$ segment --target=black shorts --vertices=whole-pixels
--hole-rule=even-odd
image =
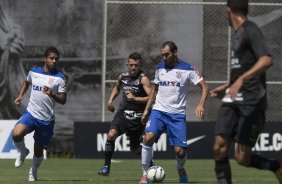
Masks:
[[[232,139],[236,142],[243,145],[251,147],[255,145],[256,141],[264,126],[265,122],[265,111],[258,106],[247,106],[231,104],[227,103],[223,103],[219,110],[218,116],[215,127],[215,135],[220,135],[218,134],[224,135]]]
[[[129,118],[124,112],[125,111],[118,111],[114,117],[110,125],[110,129],[116,129],[118,133],[118,135],[121,135],[125,133],[129,138],[130,142],[130,146],[132,149],[136,149],[139,147],[142,140],[142,135],[143,137],[145,125],[143,125],[141,121],[141,117],[132,118],[136,116],[134,116]]]

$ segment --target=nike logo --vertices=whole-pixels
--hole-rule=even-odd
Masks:
[[[204,138],[206,136],[204,135],[202,136],[200,136],[187,140],[187,145],[189,145],[198,141]],[[185,142],[184,141],[184,143],[185,143]]]

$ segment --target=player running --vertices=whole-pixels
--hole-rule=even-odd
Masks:
[[[123,73],[119,76],[118,80],[113,89],[108,101],[108,110],[116,113],[111,123],[107,137],[107,140],[105,144],[105,162],[103,167],[97,172],[99,175],[108,176],[110,172],[111,160],[114,152],[115,146],[115,141],[117,137],[125,133],[129,137],[130,141],[130,147],[131,151],[137,154],[140,154],[141,150],[140,144],[144,130],[144,126],[141,121],[141,117],[146,105],[151,88],[151,82],[148,76],[141,70],[142,64],[142,59],[140,53],[135,52],[130,54],[127,62],[128,72]],[[119,94],[121,90],[123,97],[120,103],[119,107],[116,112],[114,107],[113,102]]]
[[[227,12],[229,23],[235,31],[232,40],[231,73],[229,83],[219,86],[211,91],[211,96],[219,97],[224,96],[222,104],[220,108],[215,128],[215,142],[213,147],[214,151],[215,165],[215,172],[219,184],[231,184],[232,180],[231,169],[228,156],[229,147],[231,142],[235,140],[235,146],[234,157],[238,164],[248,167],[273,171],[276,175],[280,184],[282,184],[282,176],[281,161],[268,159],[263,156],[252,153],[252,147],[254,146],[259,135],[263,129],[265,121],[265,111],[267,106],[266,77],[265,72],[272,64],[272,58],[265,45],[265,42],[261,31],[255,23],[247,19],[248,9],[248,0],[227,0]]]
[[[15,101],[16,106],[20,105],[24,95],[31,84],[31,92],[29,102],[27,107],[21,118],[18,121],[13,130],[12,135],[14,142],[20,153],[15,162],[15,167],[19,167],[22,166],[26,157],[29,153],[29,149],[26,148],[24,140],[24,136],[34,131],[34,154],[31,167],[29,173],[28,181],[37,181],[37,172],[39,167],[43,160],[43,150],[46,149],[50,140],[53,135],[53,131],[55,122],[55,115],[54,108],[56,102],[62,104],[66,104],[66,96],[67,92],[65,78],[63,74],[59,72],[56,68],[60,55],[58,50],[54,47],[48,47],[44,54],[44,67],[37,67],[30,70],[26,79],[22,85],[18,96]]]

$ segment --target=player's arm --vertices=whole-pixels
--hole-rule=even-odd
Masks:
[[[155,102],[157,93],[158,93],[158,87],[160,87],[156,84],[153,84],[152,87],[151,92],[150,92],[148,101],[145,109],[143,113],[142,118],[141,118],[143,123],[145,124],[146,123],[152,107]]]
[[[113,105],[113,101],[115,100],[119,93],[121,88],[120,82],[121,76],[119,76],[118,80],[114,86],[112,90],[111,94],[108,100],[107,107],[108,105],[108,110],[112,112],[116,111],[115,110],[114,106]]]
[[[17,106],[20,105],[20,104],[22,100],[24,95],[28,89],[30,84],[26,79],[22,84],[20,90],[18,97],[16,98],[15,103]]]
[[[209,92],[211,97],[223,98],[222,97],[224,96],[225,92],[225,91],[228,87],[228,83],[227,82],[213,89]]]
[[[61,104],[65,104],[66,102],[67,97],[66,92],[59,92],[56,94],[54,94],[51,88],[47,86],[44,86],[42,92],[43,90],[43,93],[47,95],[51,98],[53,98],[56,102]]]
[[[143,89],[144,89],[147,95],[148,96],[143,97],[139,97],[135,96],[130,92],[128,90],[127,95],[128,100],[133,100],[137,102],[143,103],[147,103],[148,99],[149,99],[149,95],[151,91],[151,82],[148,76],[143,76],[141,79],[141,84],[143,85]]]
[[[204,80],[201,80],[197,85],[200,87],[202,92],[201,91],[201,96],[198,104],[195,110],[195,114],[198,119],[203,119],[204,113],[204,106],[209,92],[208,90],[208,86]]]
[[[235,98],[239,90],[243,84],[245,80],[252,78],[254,78],[253,77],[265,72],[272,64],[272,57],[267,55],[263,56],[261,56],[253,67],[252,67],[247,71],[237,78],[235,82],[229,87],[229,91],[228,94],[229,94],[231,98]]]
[[[64,104],[66,103],[67,97],[66,93],[61,93],[53,94],[53,93],[49,96],[54,99],[57,103]]]

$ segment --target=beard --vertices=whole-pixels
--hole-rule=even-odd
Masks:
[[[178,59],[176,55],[173,55],[169,57],[165,60],[164,59],[165,63],[165,66],[168,68],[172,68],[178,63]]]

